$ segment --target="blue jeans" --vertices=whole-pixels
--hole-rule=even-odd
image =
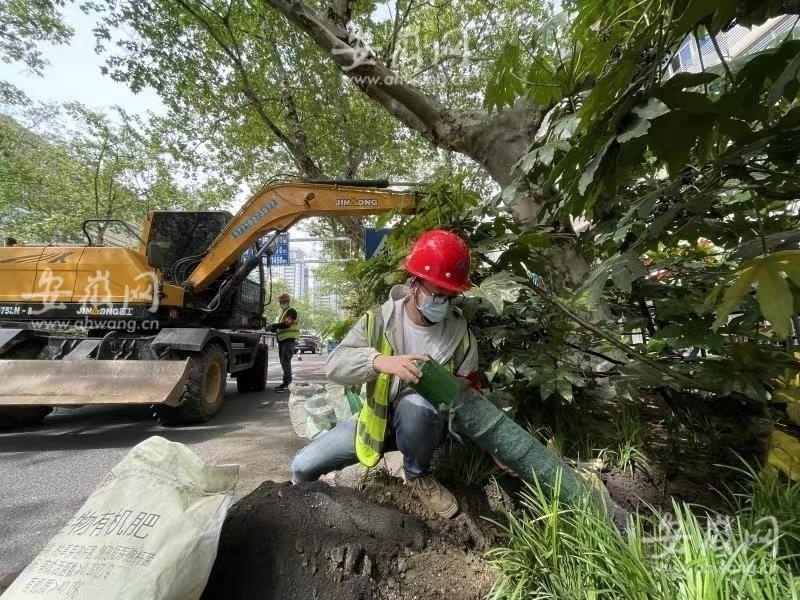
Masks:
[[[443,419],[436,409],[422,397],[416,394],[411,394],[399,400],[394,408],[392,418],[392,431],[387,431],[385,451],[396,449],[403,453],[406,478],[416,478],[428,472],[435,450],[442,440],[443,426]],[[357,414],[318,437],[298,452],[292,462],[292,482],[296,484],[315,480],[322,475],[358,463],[355,451],[355,437]]]

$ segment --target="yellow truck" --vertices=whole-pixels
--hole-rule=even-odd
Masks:
[[[354,216],[413,210],[417,201],[413,192],[392,190],[386,181],[342,181],[320,180],[274,182],[255,193],[234,216],[222,211],[183,212],[158,210],[147,215],[136,250],[95,244],[84,223],[86,245],[61,247],[20,245],[0,248],[0,428],[38,425],[54,407],[96,404],[133,404],[153,406],[154,416],[165,426],[206,421],[216,414],[222,404],[227,374],[235,377],[240,393],[265,390],[268,351],[263,339],[265,287],[264,260],[277,236],[299,220],[311,216]]]

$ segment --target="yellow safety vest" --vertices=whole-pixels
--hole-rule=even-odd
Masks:
[[[358,415],[355,439],[355,450],[359,462],[368,468],[374,467],[381,458],[385,441],[389,408],[389,393],[391,386],[391,376],[386,373],[380,373],[376,381],[373,394],[368,396]],[[366,336],[369,343],[383,355],[392,356],[393,350],[383,329],[379,332],[380,342],[375,338],[375,313],[371,310],[365,314]],[[467,329],[461,342],[461,347],[465,354],[469,347],[469,333]],[[451,373],[454,368],[454,357],[449,360],[445,366]]]
[[[279,342],[291,339],[299,339],[300,331],[298,320],[296,320],[293,324],[286,328],[277,330],[276,337],[277,341]],[[279,322],[283,323],[290,306],[283,312],[280,318]]]

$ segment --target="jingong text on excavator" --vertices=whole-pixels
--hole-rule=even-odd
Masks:
[[[413,191],[397,191],[385,181],[314,181],[273,182],[254,194],[234,216],[222,211],[188,212],[157,211],[149,213],[138,240],[138,250],[101,245],[83,228],[88,242],[83,246],[34,246],[17,244],[0,250],[0,427],[36,425],[56,406],[78,406],[90,404],[135,404],[152,406],[154,415],[165,425],[207,421],[216,414],[222,405],[227,375],[235,376],[239,392],[262,391],[266,385],[267,349],[263,334],[266,279],[263,264],[277,235],[301,219],[313,216],[350,216],[413,211],[416,201]]]

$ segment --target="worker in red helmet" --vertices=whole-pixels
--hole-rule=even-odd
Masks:
[[[435,229],[424,234],[415,242],[404,263],[410,277],[406,285],[394,286],[386,303],[364,314],[326,361],[326,374],[330,381],[347,386],[367,384],[367,399],[360,412],[317,438],[297,454],[292,463],[293,482],[313,481],[324,474],[360,462],[367,467],[375,467],[385,450],[399,449],[403,456],[405,481],[412,486],[417,497],[434,512],[448,519],[457,513],[458,505],[454,495],[429,474],[432,458],[445,433],[445,421],[437,409],[407,385],[416,382],[422,373],[415,362],[428,360],[428,355],[458,375],[475,381],[478,362],[477,343],[460,311],[453,306],[453,300],[471,287],[469,250],[465,242],[454,233]]]

